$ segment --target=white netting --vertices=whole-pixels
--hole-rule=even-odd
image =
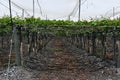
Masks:
[[[78,0],[35,0],[35,17],[39,17],[43,19],[68,19],[68,18],[70,15],[72,19],[78,18]],[[92,17],[96,18],[97,16],[97,18],[102,16],[103,17],[107,17],[111,15],[112,15],[113,11],[112,8],[115,7],[115,14],[118,15],[119,15],[119,13],[120,9],[116,8],[120,4],[119,0],[104,0],[106,1],[102,0],[82,0],[81,5],[82,3],[81,12],[81,18],[83,19],[94,18]],[[23,10],[21,9],[24,9],[24,14],[25,12],[24,16],[27,17],[32,16],[33,14],[33,0],[11,0],[12,2],[12,10],[13,16],[16,16],[17,15],[22,17],[22,14]],[[10,0],[0,0],[0,17],[4,15],[9,15],[8,2]],[[106,13],[108,14],[106,15],[105,15]],[[106,12],[108,11],[108,13]],[[108,3],[110,4],[107,4]]]

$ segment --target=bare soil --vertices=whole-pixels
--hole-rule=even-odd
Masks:
[[[54,38],[49,42],[42,52],[43,53],[39,53],[34,56],[32,56],[28,61],[27,59],[27,63],[25,67],[14,67],[16,66],[11,67],[9,71],[5,70],[0,71],[0,80],[120,80],[120,70],[119,68],[115,68],[114,63],[115,62],[108,63],[105,61],[101,59],[96,57],[97,56],[92,56],[88,53],[83,50],[81,50],[72,45],[63,39],[61,38]]]

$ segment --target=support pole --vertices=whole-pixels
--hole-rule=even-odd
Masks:
[[[80,21],[81,13],[81,0],[79,0],[79,10],[78,17],[78,21]]]
[[[35,15],[35,1],[33,0],[33,18]]]
[[[23,8],[22,10],[22,20],[24,18],[24,14],[25,10]]]
[[[115,7],[113,7],[113,20],[115,16]]]
[[[9,0],[9,6],[10,16],[11,24],[12,28],[11,26],[12,30],[12,33],[14,36],[13,35],[14,39],[15,46],[16,60],[16,64],[17,66],[21,66],[21,62],[20,53],[19,48],[20,50],[19,46],[20,48],[18,36],[17,32],[16,27],[15,28],[13,24],[12,15],[11,4],[11,0]]]
[[[9,0],[9,10],[10,14],[11,26],[12,32],[13,30],[13,24],[12,15],[11,4],[11,0]]]

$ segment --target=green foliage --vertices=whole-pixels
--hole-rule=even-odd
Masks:
[[[115,26],[119,27],[120,25],[120,20],[119,18],[114,20],[107,19],[99,20],[95,20],[87,21],[85,20],[76,22],[72,21],[65,20],[67,21],[61,20],[42,20],[39,18],[35,18],[33,17],[21,19],[20,17],[15,17],[14,16],[13,21],[16,25],[14,26],[20,25],[24,28],[29,29],[31,32],[38,31],[41,33],[45,33],[47,32],[52,34],[61,36],[74,34],[85,33],[92,33],[93,31],[97,31],[106,32],[114,29],[112,28]],[[11,27],[10,18],[7,16],[0,18],[0,34],[6,33],[10,31],[11,29]]]

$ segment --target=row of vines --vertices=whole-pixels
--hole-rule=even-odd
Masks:
[[[42,20],[39,18],[32,18],[34,17],[22,19],[18,17],[13,18],[13,28],[11,27],[10,18],[8,17],[2,17],[4,18],[0,18],[0,57],[4,56],[2,55],[8,55],[9,57],[9,50],[11,45],[13,45],[12,48],[12,53],[14,58],[15,57],[17,58],[15,61],[13,57],[12,60],[13,59],[11,62],[17,61],[16,62],[16,64],[20,65],[22,64],[23,65],[25,59],[35,55],[39,53],[43,53],[43,50],[47,43],[54,37],[61,37],[67,40],[71,45],[75,45],[77,47],[86,51],[91,55],[95,55],[105,60],[110,60],[114,61],[116,66],[120,66],[119,61],[120,63],[120,26],[120,19],[113,20],[105,19],[101,20],[81,21],[76,22],[72,21],[52,20]],[[11,40],[12,38],[13,42],[11,44]]]

